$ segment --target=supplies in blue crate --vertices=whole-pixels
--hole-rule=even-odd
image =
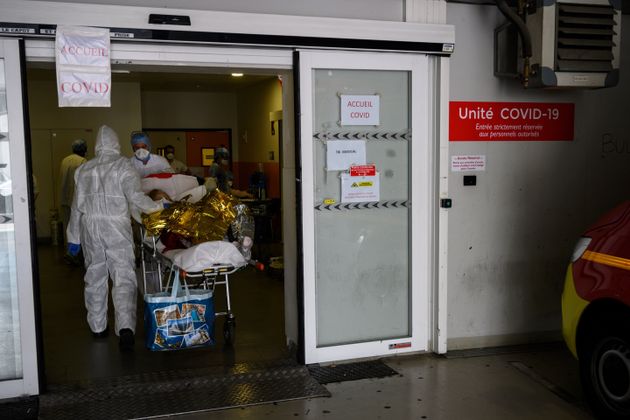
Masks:
[[[161,292],[144,295],[145,306],[144,317],[146,336],[146,347],[153,351],[174,350],[195,347],[209,346],[214,344],[214,322],[215,314],[212,290],[205,290],[189,289],[185,282],[182,288],[178,269],[174,266],[171,272],[172,284],[171,292]]]

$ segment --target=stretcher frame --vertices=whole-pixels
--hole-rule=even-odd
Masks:
[[[146,229],[138,223],[140,235],[140,252],[144,292],[145,294],[147,290],[147,274],[157,274],[158,281],[160,285],[160,291],[168,291],[168,282],[164,285],[163,278],[164,280],[163,272],[175,270],[179,270],[181,278],[185,281],[188,286],[199,287],[205,290],[211,290],[214,297],[216,285],[225,286],[226,296],[226,311],[215,312],[215,318],[219,316],[225,316],[223,334],[226,345],[233,345],[235,337],[236,317],[232,311],[229,281],[229,276],[243,268],[230,265],[214,265],[197,272],[189,272],[184,270],[176,265],[167,257],[158,251],[157,246],[158,237],[146,235]],[[151,263],[151,269],[155,263],[155,269],[147,270],[147,263]],[[146,237],[150,242],[145,241]]]

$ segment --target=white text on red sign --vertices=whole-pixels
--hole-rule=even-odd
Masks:
[[[350,169],[350,176],[355,177],[371,176],[375,176],[376,174],[376,166],[374,165],[361,165],[357,166],[351,166]]]
[[[500,117],[505,120],[519,120],[523,119],[536,120],[546,119],[551,120],[557,120],[560,116],[560,110],[555,107],[550,107],[545,109],[533,108],[504,107],[500,109],[499,114]],[[464,120],[468,119],[481,120],[485,119],[490,120],[494,119],[496,113],[490,108],[485,108],[477,106],[476,108],[462,107],[458,108],[458,115],[460,119]]]
[[[568,103],[522,102],[475,102],[451,101],[449,105],[449,141],[572,141],[574,136],[574,104]]]

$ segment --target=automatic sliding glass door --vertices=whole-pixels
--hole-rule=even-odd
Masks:
[[[28,176],[26,168],[25,135],[22,95],[22,80],[20,68],[20,58],[19,39],[0,39],[0,398],[6,398],[38,394],[38,374],[35,330],[29,211]]]
[[[428,325],[428,270],[430,163],[427,112],[427,56],[377,53],[319,52],[300,52],[300,83],[304,268],[305,345],[307,363],[394,354],[400,352],[426,350]]]

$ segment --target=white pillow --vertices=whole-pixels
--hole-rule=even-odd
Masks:
[[[172,260],[173,264],[181,268],[186,271],[195,272],[210,268],[214,265],[227,265],[237,267],[237,268],[246,265],[246,261],[243,256],[236,247],[232,243],[221,241],[212,241],[199,244],[187,249],[181,249],[168,251],[163,255]]]

